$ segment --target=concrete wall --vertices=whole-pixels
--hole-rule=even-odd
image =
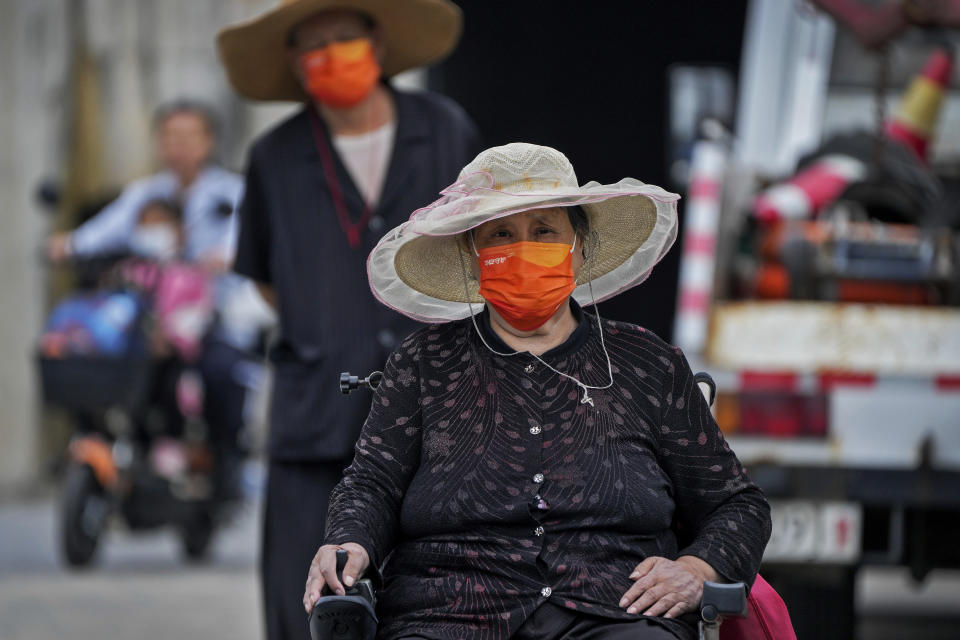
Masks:
[[[37,250],[44,232],[45,220],[34,205],[32,192],[38,178],[58,162],[60,125],[63,118],[62,93],[65,57],[48,53],[64,49],[66,30],[65,17],[56,0],[0,1],[0,164],[0,490],[25,484],[36,476],[38,434],[36,388],[31,352],[43,314],[44,276]]]

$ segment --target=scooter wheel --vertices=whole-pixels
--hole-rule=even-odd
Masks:
[[[104,490],[98,482],[92,469],[87,464],[71,463],[66,470],[63,480],[61,514],[61,538],[63,554],[68,564],[73,567],[83,567],[89,564],[95,554],[107,515],[108,503]]]

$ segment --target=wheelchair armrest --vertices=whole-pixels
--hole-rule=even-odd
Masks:
[[[694,381],[703,393],[708,405],[712,407],[716,398],[717,392],[716,384],[709,373],[701,371],[696,373],[694,376]],[[708,388],[705,390],[701,385],[704,385]]]
[[[726,584],[717,583],[706,581],[703,587],[703,593],[700,605],[700,615],[704,622],[713,623],[723,616],[731,616],[746,617],[748,612],[746,587],[742,582]]]

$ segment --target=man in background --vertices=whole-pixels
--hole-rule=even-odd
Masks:
[[[404,70],[439,60],[453,49],[460,34],[461,14],[448,0],[286,0],[276,9],[246,23],[226,29],[217,37],[220,55],[234,88],[243,96],[259,100],[303,101],[303,108],[257,140],[250,153],[235,270],[252,279],[278,313],[279,336],[270,353],[275,377],[270,416],[269,467],[262,555],[262,582],[268,639],[308,638],[301,597],[309,563],[322,541],[328,496],[352,458],[353,448],[370,405],[369,393],[343,397],[336,386],[341,370],[364,375],[383,366],[390,353],[414,327],[410,321],[375,301],[367,284],[366,257],[384,233],[433,200],[480,147],[475,126],[458,105],[433,93],[397,91],[386,79]]]

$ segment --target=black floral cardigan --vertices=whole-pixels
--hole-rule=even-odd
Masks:
[[[374,567],[382,567],[380,638],[392,638],[414,633],[434,638],[509,638],[538,605],[548,600],[585,613],[615,619],[636,617],[617,607],[635,566],[648,556],[694,555],[706,561],[726,580],[753,583],[770,530],[769,507],[722,436],[681,352],[642,328],[609,320],[601,322],[614,373],[611,389],[590,391],[593,404],[583,403],[579,388],[525,353],[510,357],[495,356],[480,340],[470,320],[423,328],[411,336],[391,355],[356,449],[356,458],[331,496],[325,543],[357,542],[367,549]],[[571,303],[579,325],[567,341],[542,356],[551,366],[595,387],[609,382],[596,318]],[[493,334],[485,313],[477,318],[488,343],[499,352],[512,352]],[[693,631],[688,621],[656,619],[684,638]]]

